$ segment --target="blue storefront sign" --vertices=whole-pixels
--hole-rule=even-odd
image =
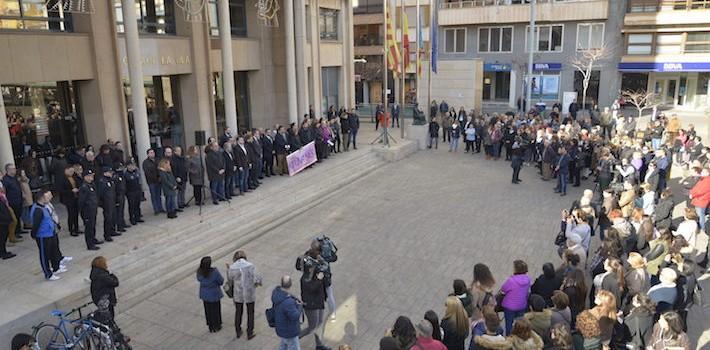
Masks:
[[[626,72],[710,72],[710,62],[624,62],[618,64],[619,71]]]
[[[562,70],[562,64],[560,63],[533,63],[533,70],[538,71],[558,71]]]
[[[511,65],[509,64],[489,63],[484,63],[484,71],[489,72],[504,72],[511,71]]]

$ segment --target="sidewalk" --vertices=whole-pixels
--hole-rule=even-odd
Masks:
[[[360,143],[357,151],[335,154],[323,162],[293,177],[279,176],[264,179],[260,189],[216,206],[207,201],[200,217],[198,206],[191,205],[176,220],[168,220],[164,215],[154,216],[149,202],[142,203],[145,223],[132,228],[112,242],[101,245],[101,250],[95,252],[86,250],[83,237],[71,237],[64,229],[60,234],[60,246],[64,255],[75,257],[67,266],[70,272],[62,274],[60,281],[50,282],[44,280],[38,261],[36,244],[27,234],[25,241],[9,248],[18,257],[0,263],[0,278],[3,282],[0,298],[0,343],[7,343],[15,332],[30,332],[33,325],[49,318],[51,309],[68,309],[89,300],[89,280],[90,262],[95,256],[102,255],[108,259],[109,269],[121,277],[122,306],[127,307],[164,288],[193,272],[195,263],[202,256],[233,249],[240,242],[258,237],[271,227],[298,214],[327,198],[338,189],[377,168],[384,162],[375,155],[368,143]],[[66,222],[63,205],[57,205],[62,223]],[[97,224],[97,236],[102,237],[102,219]],[[363,132],[360,138],[369,142],[370,132]]]

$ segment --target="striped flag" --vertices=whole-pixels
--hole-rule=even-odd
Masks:
[[[431,7],[432,15],[432,20],[430,24],[430,33],[431,55],[430,59],[431,63],[431,68],[433,73],[437,73],[438,47],[438,32],[437,34],[438,27],[438,0],[433,0],[433,3]]]
[[[405,11],[403,18],[402,35],[401,37],[403,42],[403,46],[404,52],[403,51],[404,63],[404,67],[405,73],[409,69],[411,62],[410,52],[409,31],[408,17]]]
[[[421,27],[424,22],[423,19],[424,11],[420,11],[419,22],[419,27],[417,27],[417,34],[419,43],[419,47],[417,49],[417,73],[421,78],[422,72],[422,68],[421,61],[424,55],[424,47],[423,32]]]
[[[390,12],[387,12],[386,24],[387,28],[386,41],[387,58],[388,62],[388,68],[393,72],[393,77],[397,77],[399,72],[400,64],[400,53],[397,44],[396,36],[392,24]]]

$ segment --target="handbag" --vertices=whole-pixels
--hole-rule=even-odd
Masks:
[[[555,245],[560,246],[564,246],[566,243],[566,236],[565,231],[561,230],[557,233],[555,240]]]
[[[496,312],[503,312],[504,310],[502,305],[505,295],[502,291],[495,295],[496,303],[494,310]]]

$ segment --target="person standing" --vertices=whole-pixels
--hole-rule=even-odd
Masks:
[[[391,123],[391,128],[395,128],[395,122],[396,120],[397,128],[401,127],[399,125],[399,118],[401,109],[399,104],[395,103],[393,103],[391,109],[392,120]]]
[[[125,208],[127,188],[125,177],[125,167],[122,160],[114,164],[114,174],[112,180],[115,187],[116,196],[115,213],[114,226],[115,232],[126,232],[127,225],[125,219]]]
[[[222,327],[220,300],[223,296],[222,288],[221,287],[224,283],[224,279],[217,269],[211,266],[212,262],[211,257],[207,256],[201,259],[199,268],[197,269],[196,278],[199,284],[199,297],[203,302],[207,325],[209,329],[210,333],[218,332]]]
[[[225,171],[224,176],[224,191],[225,199],[231,199],[234,194],[235,179],[238,175],[236,171],[237,167],[235,161],[233,151],[233,146],[231,141],[230,141],[223,144],[223,149],[224,167]]]
[[[236,308],[235,321],[236,337],[239,338],[243,335],[241,326],[244,307],[246,304],[247,314],[247,339],[250,340],[255,337],[254,328],[254,308],[256,296],[256,288],[262,285],[262,278],[252,263],[248,261],[244,251],[240,250],[234,253],[232,265],[227,264],[227,285],[226,289],[233,299]]]
[[[315,338],[316,349],[321,350],[329,349],[323,343],[319,335],[317,330],[322,324],[324,320],[324,315],[326,295],[324,282],[325,274],[321,269],[320,257],[317,249],[312,248],[303,259],[303,274],[301,278],[301,298],[303,301],[303,306],[308,324],[307,328],[300,330],[299,339],[313,333]]]
[[[215,142],[208,145],[205,151],[206,153],[206,167],[208,178],[210,185],[211,195],[213,204],[217,205],[220,201],[224,201],[224,184],[225,170],[224,157],[220,154],[219,145]]]
[[[556,173],[557,171],[557,186],[555,189],[555,193],[560,193],[560,196],[565,196],[567,189],[567,181],[569,177],[569,172],[570,158],[565,147],[560,147],[558,151],[559,156],[555,168]]]
[[[249,180],[249,154],[245,144],[244,138],[240,136],[237,140],[237,144],[235,154],[236,163],[239,176],[239,180],[238,182],[240,191],[240,195],[250,191]]]
[[[350,132],[348,139],[348,146],[352,141],[353,149],[357,150],[356,144],[356,140],[357,134],[360,124],[359,119],[359,115],[352,108],[349,114],[348,112],[348,128]]]
[[[190,185],[193,187],[193,195],[196,205],[200,206],[204,204],[203,200],[203,191],[202,191],[204,184],[204,167],[201,159],[198,153],[199,151],[196,146],[189,146],[187,154],[187,166]]]
[[[424,350],[447,350],[447,347],[440,341],[433,338],[434,327],[430,321],[424,319],[419,322],[416,326],[417,340],[412,348]]]
[[[6,245],[11,229],[14,229],[13,222],[16,226],[17,221],[9,205],[5,194],[4,185],[0,181],[0,258],[6,260],[15,257],[16,255],[6,250]]]
[[[117,303],[117,299],[115,290],[119,285],[119,281],[116,275],[109,272],[106,258],[102,256],[98,256],[92,260],[90,276],[91,283],[90,287],[91,297],[94,304],[98,306],[102,303],[102,299],[109,301],[108,310],[112,320],[115,316],[115,312],[114,308]]]
[[[513,168],[512,183],[514,184],[518,184],[522,181],[519,179],[519,175],[523,162],[523,153],[524,151],[521,146],[522,139],[520,137],[516,137],[511,147],[511,153],[512,151],[511,160],[511,167]]]
[[[273,168],[274,160],[274,148],[273,135],[271,129],[266,129],[262,138],[263,162],[263,172],[266,177],[271,177],[269,176],[275,175]]]
[[[178,184],[175,177],[172,172],[171,162],[165,158],[160,161],[159,166],[158,166],[162,193],[164,193],[166,200],[167,217],[171,219],[177,218],[177,194]]]
[[[300,350],[299,334],[300,332],[300,319],[303,312],[303,304],[294,296],[290,292],[292,285],[292,281],[290,275],[282,276],[280,286],[275,287],[272,293],[271,299],[273,306],[275,322],[275,331],[280,340],[279,350]]]
[[[129,160],[125,177],[126,185],[126,195],[128,203],[129,219],[132,225],[143,222],[140,206],[140,203],[143,198],[143,191],[140,178],[140,174],[138,173],[137,168],[133,160]]]
[[[77,236],[80,234],[78,222],[78,202],[79,184],[74,175],[74,168],[68,165],[64,170],[61,176],[55,177],[55,187],[59,194],[60,203],[61,203],[67,208],[67,214],[68,228],[71,236]]]
[[[186,158],[183,155],[182,147],[176,146],[173,151],[173,156],[171,161],[171,165],[176,181],[178,185],[177,198],[177,208],[182,209],[188,206],[186,203],[185,195],[188,178],[188,171]]]
[[[158,170],[157,168],[158,162],[155,156],[155,150],[151,148],[147,152],[147,158],[143,161],[142,166],[145,178],[148,185],[151,197],[151,201],[155,216],[166,211],[163,210],[160,180]]]
[[[453,152],[457,152],[458,144],[461,134],[461,129],[460,125],[458,121],[454,121],[451,127],[450,132],[450,140],[449,151],[450,153],[453,149]]]
[[[527,274],[528,270],[527,264],[521,260],[516,260],[513,262],[514,274],[505,281],[498,293],[503,295],[501,305],[504,311],[506,327],[506,336],[511,334],[514,318],[522,317],[527,309],[527,304],[531,282]]]
[[[450,350],[464,350],[465,341],[468,336],[470,323],[463,305],[457,296],[449,296],[445,302],[445,314],[441,321],[441,327],[444,333],[442,343]]]
[[[83,182],[79,189],[78,200],[78,208],[80,212],[84,226],[84,236],[86,245],[88,250],[98,250],[97,244],[102,244],[104,241],[98,241],[95,236],[96,221],[98,206],[98,196],[94,184],[94,173],[89,169],[84,170],[83,178]]]
[[[23,213],[23,195],[21,186],[17,176],[17,169],[15,165],[11,163],[5,164],[5,174],[2,179],[8,204],[13,212],[18,222],[15,228],[15,239],[22,239],[22,225],[20,219]]]
[[[277,169],[278,174],[282,176],[288,174],[287,160],[286,157],[289,152],[290,145],[288,141],[288,136],[286,132],[286,128],[284,126],[280,126],[274,142],[275,146],[276,161]]]
[[[341,139],[344,144],[344,150],[346,153],[349,149],[350,137],[349,120],[348,113],[347,113],[343,110],[339,118],[339,123],[341,131]]]
[[[116,195],[116,190],[112,180],[113,174],[112,168],[108,166],[104,166],[102,169],[103,176],[101,176],[97,182],[97,190],[99,205],[102,209],[103,222],[104,240],[108,242],[113,242],[113,236],[120,236],[121,234],[114,231]]]
[[[439,125],[435,117],[432,117],[428,127],[428,134],[429,138],[427,146],[427,148],[431,149],[433,145],[437,150],[438,148]]]
[[[57,246],[58,242],[55,238],[56,233],[58,229],[50,211],[48,205],[51,199],[51,191],[42,190],[36,194],[36,199],[30,210],[30,217],[32,221],[32,226],[31,237],[35,239],[39,249],[40,263],[46,280],[55,281],[60,279],[58,274],[68,271],[61,264],[62,259]]]

